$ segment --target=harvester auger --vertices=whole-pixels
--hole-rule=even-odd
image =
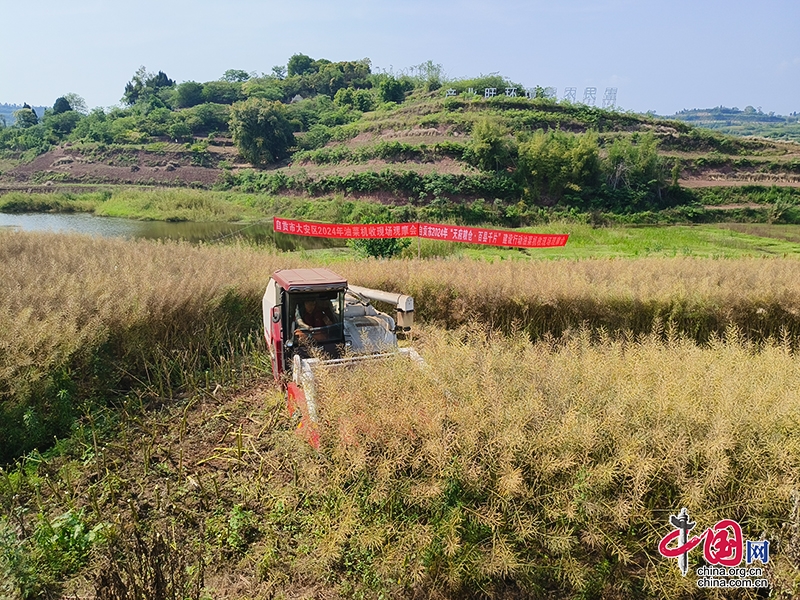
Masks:
[[[264,333],[271,358],[273,375],[278,382],[286,384],[288,410],[291,415],[300,412],[299,429],[313,447],[319,449],[318,409],[315,385],[315,369],[321,365],[342,367],[366,360],[405,358],[422,365],[422,359],[413,348],[398,348],[397,333],[410,331],[413,324],[413,297],[349,285],[346,279],[325,268],[278,270],[270,278],[263,300]],[[383,302],[395,306],[396,319],[371,306],[371,301]],[[291,374],[291,381],[287,381],[287,374]]]

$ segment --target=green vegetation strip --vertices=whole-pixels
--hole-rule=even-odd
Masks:
[[[99,192],[65,193],[36,193],[10,192],[0,195],[0,212],[89,212],[97,215],[161,221],[224,222],[251,223],[280,216],[334,223],[389,222],[421,220],[468,225],[492,224],[510,228],[559,222],[590,223],[594,226],[739,222],[748,223],[791,224],[800,222],[800,190],[755,186],[736,188],[708,188],[686,192],[689,204],[661,210],[617,213],[563,206],[543,207],[522,201],[500,200],[492,191],[502,194],[506,189],[496,180],[483,175],[463,176],[387,171],[380,173],[371,172],[324,178],[287,177],[282,174],[265,175],[250,171],[236,175],[237,185],[226,191],[167,188],[149,189],[113,186]],[[411,185],[412,196],[395,204],[383,204],[371,200],[386,184],[398,193],[398,186]],[[280,191],[296,185],[300,186],[301,195],[280,195]],[[305,192],[335,191],[310,198]],[[458,196],[461,192],[469,192],[468,197]],[[515,186],[510,179],[503,185]]]

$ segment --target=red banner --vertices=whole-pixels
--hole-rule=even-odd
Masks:
[[[569,236],[565,234],[541,234],[468,227],[419,223],[419,237],[430,239],[436,239],[459,242],[497,246],[530,248],[553,247],[565,246]]]
[[[565,234],[541,234],[458,226],[423,223],[373,224],[331,224],[307,222],[274,217],[274,231],[282,233],[317,237],[370,239],[383,238],[416,237],[497,246],[529,248],[560,247],[566,244],[569,236]]]
[[[316,237],[369,239],[384,238],[418,237],[419,223],[379,224],[367,224],[363,225],[349,224],[330,224],[306,222],[274,217],[274,231],[283,233]]]

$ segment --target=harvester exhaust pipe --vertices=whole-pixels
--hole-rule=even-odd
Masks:
[[[367,299],[386,303],[394,306],[396,310],[396,326],[399,330],[408,331],[412,328],[413,324],[414,304],[413,297],[406,295],[371,289],[352,285],[347,286],[350,291],[362,297]]]

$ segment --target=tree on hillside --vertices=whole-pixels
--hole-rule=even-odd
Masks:
[[[175,99],[177,108],[188,108],[200,104],[204,102],[203,91],[203,85],[193,81],[187,81],[177,86]]]
[[[73,110],[67,99],[63,97],[56,98],[53,108],[53,114],[56,115]]]
[[[442,65],[429,60],[425,62],[410,68],[412,75],[416,70],[416,74],[413,78],[417,80],[428,91],[432,91],[440,88],[445,77]]]
[[[80,114],[72,110],[68,110],[58,113],[54,111],[47,111],[42,121],[54,136],[62,139],[73,131],[82,117]]]
[[[69,92],[71,93],[64,94],[63,98],[68,102],[72,110],[82,115],[88,115],[89,111],[86,102],[83,97],[73,92]]]
[[[263,77],[253,78],[242,84],[241,91],[247,98],[256,97],[274,101],[284,99],[284,91],[281,84],[281,80],[273,76],[267,76]]]
[[[247,71],[234,69],[227,69],[220,80],[230,82],[236,82],[241,83],[249,80],[252,76]]]
[[[141,100],[148,99],[154,95],[161,89],[174,86],[175,82],[168,77],[163,71],[153,74],[147,72],[145,67],[141,66],[134,75],[131,81],[126,84],[122,102],[130,106],[134,105]]]
[[[467,158],[477,167],[486,171],[498,171],[510,167],[515,149],[506,129],[494,121],[485,118],[476,122],[472,129]]]
[[[38,124],[38,118],[35,112],[28,103],[24,103],[22,108],[14,112],[15,122],[16,126],[20,128],[27,128]]]
[[[243,158],[257,166],[273,163],[287,157],[294,142],[292,126],[286,116],[285,108],[282,103],[255,98],[251,98],[243,102],[237,102],[231,108],[231,115],[229,125],[233,138]]]
[[[657,152],[658,140],[650,131],[642,135],[635,133],[627,138],[616,138],[608,149],[604,164],[608,185],[613,191],[621,187],[637,190],[649,190],[659,195],[665,184],[665,175],[661,159]]]
[[[341,88],[336,93],[334,97],[334,103],[338,106],[346,106],[351,107],[363,112],[369,111],[374,109],[375,101],[371,90],[355,90],[352,88]]]
[[[580,135],[574,135],[557,130],[546,132],[540,130],[519,147],[519,171],[533,198],[544,203],[557,203],[564,195],[579,196],[589,192],[597,186],[601,172],[597,134],[592,132]]]
[[[239,82],[217,81],[213,81],[203,84],[203,101],[220,104],[231,104],[244,98],[242,90],[243,84]]]
[[[389,76],[381,81],[378,86],[378,92],[380,99],[384,102],[391,102],[402,103],[405,98],[405,88],[402,82],[399,81],[392,76]]]
[[[303,75],[314,72],[313,66],[315,61],[309,56],[302,54],[294,54],[289,60],[287,66],[288,76]]]

